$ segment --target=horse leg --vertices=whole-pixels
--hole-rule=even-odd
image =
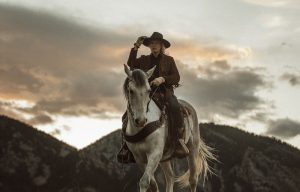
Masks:
[[[153,176],[150,181],[150,186],[147,191],[148,192],[159,192],[159,189],[156,181],[154,176]],[[137,163],[142,172],[144,172],[146,167],[146,165],[141,163]]]
[[[197,145],[192,145],[190,148],[190,152],[188,158],[188,164],[190,172],[189,182],[190,186],[190,191],[192,192],[196,192],[197,188],[198,179],[199,175],[199,166],[203,166],[201,164],[201,160],[199,158],[199,151]]]
[[[154,175],[151,179],[150,183],[150,187],[148,188],[147,192],[159,192],[159,189],[156,181],[154,177]]]
[[[154,173],[159,163],[161,156],[160,154],[152,154],[148,156],[148,160],[147,164],[145,168],[145,171],[141,179],[140,180],[139,184],[140,188],[140,192],[146,192],[149,187],[150,187],[151,179],[154,178]],[[156,183],[155,181],[154,185]]]
[[[193,157],[191,157],[190,159],[189,157],[188,163],[189,161],[190,176],[189,180],[190,186],[190,191],[192,192],[196,192],[197,185],[198,181],[198,174],[196,168],[197,170],[196,165],[196,164],[195,160],[197,160]]]
[[[164,173],[166,182],[166,192],[173,192],[174,183],[173,170],[171,166],[171,162],[169,161],[165,162],[160,163],[160,165]]]

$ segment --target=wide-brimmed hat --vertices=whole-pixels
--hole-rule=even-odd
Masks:
[[[158,32],[153,32],[153,34],[151,36],[144,39],[143,43],[145,46],[149,46],[151,40],[159,40],[164,43],[165,47],[165,48],[169,48],[171,46],[170,42],[164,39],[162,34]]]

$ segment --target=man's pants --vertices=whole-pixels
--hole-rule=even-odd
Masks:
[[[171,138],[179,138],[180,136],[179,131],[183,126],[183,118],[181,114],[180,105],[175,95],[172,95],[168,97],[166,101],[167,101],[167,106],[168,116],[171,121],[169,121],[170,125],[169,124],[170,129],[169,130],[169,134],[171,134]]]

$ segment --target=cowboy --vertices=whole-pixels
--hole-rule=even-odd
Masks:
[[[140,36],[134,44],[134,46],[131,50],[127,63],[131,70],[136,69],[141,69],[146,71],[156,66],[155,70],[153,74],[149,79],[150,84],[152,88],[157,88],[156,92],[158,92],[164,95],[164,100],[167,102],[169,113],[167,114],[172,116],[171,119],[175,120],[171,128],[176,129],[177,137],[176,142],[174,142],[176,146],[175,155],[178,154],[178,156],[186,156],[189,152],[187,147],[182,139],[184,130],[183,123],[183,118],[181,114],[180,105],[174,93],[174,87],[177,87],[180,79],[179,73],[173,57],[164,54],[165,49],[170,47],[172,45],[165,39],[164,39],[162,34],[158,32],[154,32],[150,37]],[[143,55],[137,59],[137,52],[139,48],[142,44],[150,48],[152,54],[148,55]],[[124,149],[130,153],[125,143],[118,155],[122,154],[122,149]],[[123,156],[129,155],[123,150]],[[123,117],[127,118],[126,117],[126,111]],[[126,156],[122,159],[128,159]],[[123,125],[123,127],[127,125]]]

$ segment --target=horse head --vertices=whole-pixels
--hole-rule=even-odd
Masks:
[[[155,69],[155,66],[146,72],[140,69],[135,69],[131,71],[128,66],[124,64],[124,70],[127,75],[127,79],[125,81],[123,88],[124,93],[126,98],[128,102],[128,108],[133,120],[136,127],[142,127],[146,124],[147,120],[146,116],[147,110],[147,106],[150,101],[150,96],[151,88],[149,84],[148,80],[152,75]]]

